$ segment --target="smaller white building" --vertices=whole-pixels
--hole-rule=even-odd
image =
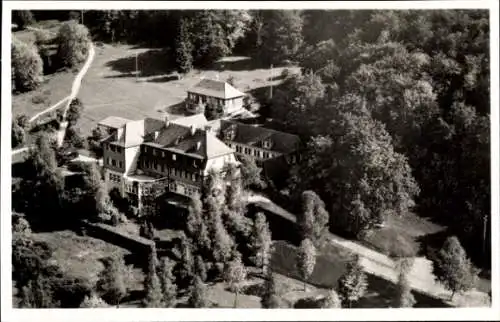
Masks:
[[[204,79],[187,91],[186,108],[190,113],[202,113],[208,103],[216,107],[222,107],[225,115],[233,113],[242,109],[243,107],[243,99],[245,94],[226,82],[209,79]]]

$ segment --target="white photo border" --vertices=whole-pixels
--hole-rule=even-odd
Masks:
[[[432,321],[439,320],[500,320],[499,243],[499,146],[499,37],[499,5],[497,0],[477,0],[473,1],[315,1],[307,2],[275,1],[106,1],[3,1],[2,26],[2,84],[1,139],[1,216],[0,220],[2,249],[1,250],[1,316],[2,321],[109,321],[264,321],[298,320],[302,321],[363,320],[371,321],[422,320]],[[35,10],[68,9],[189,9],[188,8],[223,9],[488,9],[490,13],[491,128],[491,162],[492,262],[492,308],[394,309],[324,309],[320,310],[308,309],[277,309],[273,310],[253,309],[71,309],[12,309],[11,248],[11,133],[10,129],[12,115],[10,66],[11,60],[11,12],[16,9]]]

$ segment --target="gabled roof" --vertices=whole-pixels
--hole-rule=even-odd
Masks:
[[[200,128],[185,126],[173,123],[171,123],[162,129],[155,140],[150,143],[145,144],[163,148],[170,151],[200,158],[209,159],[234,152],[234,151],[212,134]]]
[[[187,91],[189,92],[198,94],[208,96],[224,99],[228,99],[245,96],[245,93],[238,90],[231,85],[225,82],[216,80],[208,79],[203,79],[196,85]]]
[[[193,125],[199,128],[201,128],[205,126],[208,122],[208,121],[203,113],[199,113],[194,115],[185,117],[181,117],[171,121],[171,123],[175,123],[176,124],[185,126],[189,126]]]
[[[270,150],[288,154],[286,153],[291,153],[297,150],[300,144],[300,138],[296,135],[270,129],[258,126],[250,125],[232,121],[222,120],[220,122],[220,129],[222,136],[231,126],[235,132],[234,138],[231,141],[238,143],[263,148],[263,141],[270,140],[272,144]],[[217,126],[215,123],[213,127]]]
[[[120,128],[122,128],[126,123],[131,121],[131,120],[124,118],[116,116],[110,116],[100,121],[98,124],[99,125],[105,126],[117,129]]]

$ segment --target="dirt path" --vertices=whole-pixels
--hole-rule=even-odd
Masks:
[[[80,88],[82,80],[89,68],[95,56],[95,50],[94,46],[91,41],[89,45],[89,50],[87,58],[82,68],[79,72],[75,78],[73,82],[71,93],[66,104],[63,114],[63,120],[60,125],[60,128],[57,135],[57,143],[59,147],[62,145],[68,124],[67,119],[67,114],[70,104],[76,97]]]
[[[432,270],[432,262],[425,257],[416,257],[414,266],[409,274],[410,285],[416,290],[441,299],[450,305],[462,307],[466,306],[471,307],[483,307],[488,305],[489,299],[487,294],[474,289],[464,294],[459,295],[455,295],[453,301],[449,301],[450,291],[446,290],[441,284],[436,282]],[[353,253],[358,254],[361,258],[361,263],[365,270],[367,272],[392,282],[396,282],[398,274],[394,261],[385,255],[360,244],[340,237],[331,233],[327,238],[328,242],[336,245],[348,250]],[[295,217],[295,215],[291,214],[263,195],[253,194],[246,197],[249,202],[264,202],[272,205],[272,209],[279,209],[279,212],[283,212],[287,213],[286,217]]]

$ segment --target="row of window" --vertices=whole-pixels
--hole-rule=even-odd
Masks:
[[[118,161],[109,157],[108,157],[106,161],[107,165],[112,165],[110,166],[116,167],[123,168],[123,161]]]
[[[121,181],[121,176],[119,175],[117,175],[113,173],[109,173],[109,179],[111,182],[120,183]]]
[[[154,156],[158,156],[164,158],[166,157],[166,155],[165,151],[160,151],[156,149],[152,148],[151,147],[152,155]],[[171,155],[171,159],[174,161],[178,160],[177,159],[177,155],[173,153]],[[144,152],[147,153],[149,151],[150,147],[145,146],[144,148]],[[198,166],[198,160],[192,160],[194,166]]]
[[[196,94],[192,93],[188,93],[188,99],[192,101],[198,102],[200,101],[203,103],[209,102],[213,104],[224,105],[224,100],[222,99],[212,97],[201,95]]]
[[[235,148],[237,153],[245,154],[251,156],[253,156],[259,158],[268,159],[272,157],[275,157],[275,154],[271,153],[272,152],[263,151],[246,147],[241,147],[243,146],[236,145]],[[232,147],[232,144],[229,144],[230,147]]]
[[[121,147],[110,144],[108,144],[104,146],[106,147],[113,152],[121,153],[123,152],[123,148]]]
[[[195,182],[199,180],[200,175],[196,173],[193,173],[175,168],[169,168],[163,164],[159,164],[155,161],[150,162],[145,160],[142,165],[144,169],[149,169],[166,174],[186,179]]]

